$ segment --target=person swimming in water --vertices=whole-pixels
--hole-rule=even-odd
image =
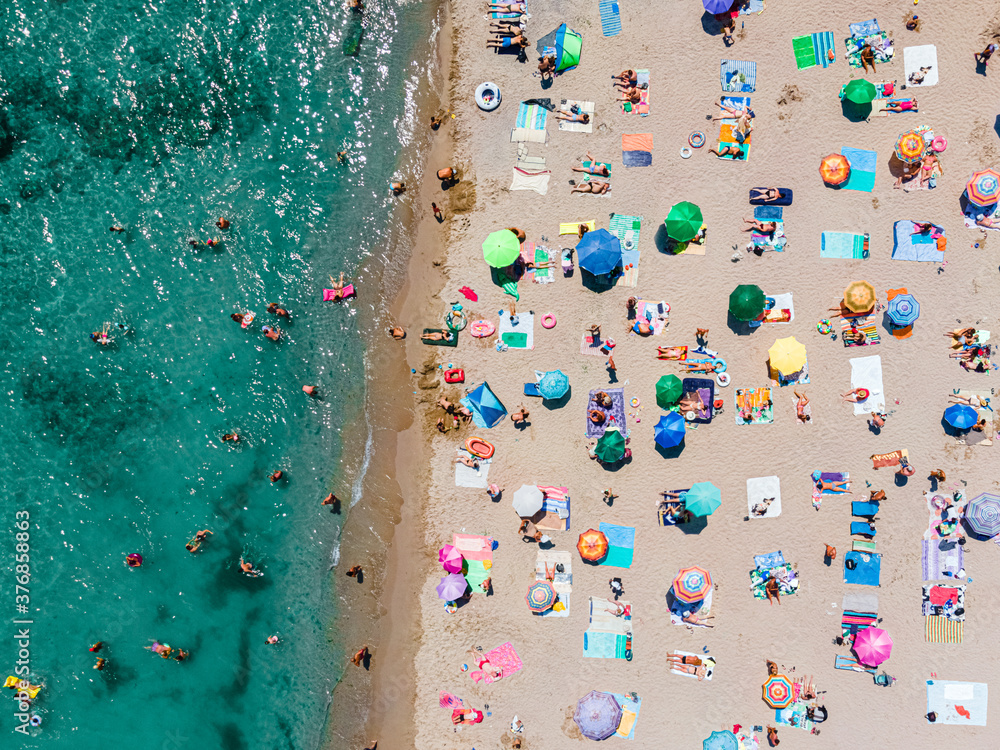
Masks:
[[[242,572],[248,576],[253,577],[259,577],[263,576],[263,572],[257,569],[252,562],[246,561],[241,555],[239,564]]]
[[[230,226],[230,222],[224,217],[219,217],[216,223],[217,228],[223,230],[227,230]]]
[[[279,306],[279,304],[274,302],[268,303],[267,311],[268,313],[276,315],[276,316],[285,318],[290,320],[290,315],[287,310]]]
[[[198,552],[202,543],[204,542],[208,535],[214,534],[210,530],[204,529],[206,530],[199,530],[191,540],[186,544],[186,548],[189,552],[194,553]]]

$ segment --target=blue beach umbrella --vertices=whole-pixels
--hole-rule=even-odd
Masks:
[[[507,411],[492,391],[486,381],[462,399],[461,403],[473,412],[473,419],[477,426],[485,428],[495,427],[507,415]]]
[[[546,372],[539,381],[539,389],[543,399],[551,400],[561,398],[565,395],[569,388],[569,382],[568,378],[562,371],[558,370]]]
[[[910,294],[897,294],[888,304],[887,313],[891,321],[897,326],[904,327],[911,325],[918,319],[920,312],[920,306],[916,299]]]
[[[945,410],[944,415],[945,420],[952,426],[958,429],[969,429],[978,422],[978,415],[975,409],[969,406],[962,404],[954,404]]]
[[[654,428],[654,438],[656,443],[664,448],[670,448],[678,446],[684,439],[685,435],[685,419],[678,412],[671,412],[661,417]]]
[[[592,274],[597,275],[607,274],[622,264],[622,253],[619,239],[605,229],[599,229],[585,234],[583,238],[576,247],[580,268]]]
[[[739,741],[735,734],[727,729],[720,731],[713,731],[711,735],[707,739],[703,740],[703,750],[739,750]]]
[[[721,494],[719,489],[709,482],[700,482],[694,484],[684,497],[685,509],[697,517],[711,515],[721,504]]]
[[[708,13],[717,14],[727,12],[733,4],[732,0],[703,0],[703,6]]]

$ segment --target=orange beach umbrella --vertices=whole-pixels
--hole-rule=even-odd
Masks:
[[[581,534],[578,541],[577,548],[583,560],[594,562],[601,560],[607,555],[609,547],[607,537],[601,532],[590,528],[589,530]]]
[[[856,313],[864,313],[870,310],[875,306],[876,300],[876,293],[874,288],[868,281],[854,281],[846,289],[844,293],[844,304],[850,310]]]
[[[820,167],[820,173],[823,180],[826,184],[834,186],[840,185],[847,181],[850,175],[851,168],[847,158],[841,154],[831,154],[823,158]]]

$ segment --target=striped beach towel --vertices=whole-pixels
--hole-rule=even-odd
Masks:
[[[639,241],[642,217],[613,214],[609,222],[609,231],[617,237],[621,243],[623,263],[622,261],[623,274],[616,279],[616,286],[636,288],[638,279],[638,266],[640,258]],[[626,247],[630,240],[631,248]]]
[[[522,102],[519,107],[515,125],[516,128],[523,128],[531,130],[543,130],[545,129],[548,110],[537,104],[529,104]]]
[[[841,323],[843,339],[843,333],[855,327],[865,335],[865,340],[862,342],[854,342],[844,338],[844,347],[863,346],[880,344],[880,337],[874,316],[868,316],[864,317],[859,317],[843,318]]]
[[[722,90],[733,92],[755,92],[756,78],[756,63],[750,61],[722,60],[720,75]]]
[[[836,232],[823,232],[821,236],[821,249],[820,256],[824,258],[855,259],[864,259],[864,234]]]
[[[599,6],[602,28],[602,32],[605,37],[617,36],[621,31],[621,25],[619,7],[617,0],[599,0]]]
[[[940,616],[927,616],[925,620],[925,642],[935,643],[962,644],[964,635],[964,622],[950,620],[946,617]]]
[[[826,68],[836,60],[833,32],[820,32],[809,35],[793,38],[792,42],[796,65],[799,70],[820,66]],[[829,59],[832,51],[834,59]]]

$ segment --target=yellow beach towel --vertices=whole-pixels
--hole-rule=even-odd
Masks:
[[[637,714],[629,710],[623,708],[622,713],[622,717],[618,729],[616,730],[616,734],[621,737],[628,737],[629,733],[631,732],[637,718]]]
[[[585,225],[588,229],[588,231],[594,231],[596,225],[594,220],[583,222],[578,222],[560,223],[559,228],[559,234],[562,235],[577,234],[581,224]]]

